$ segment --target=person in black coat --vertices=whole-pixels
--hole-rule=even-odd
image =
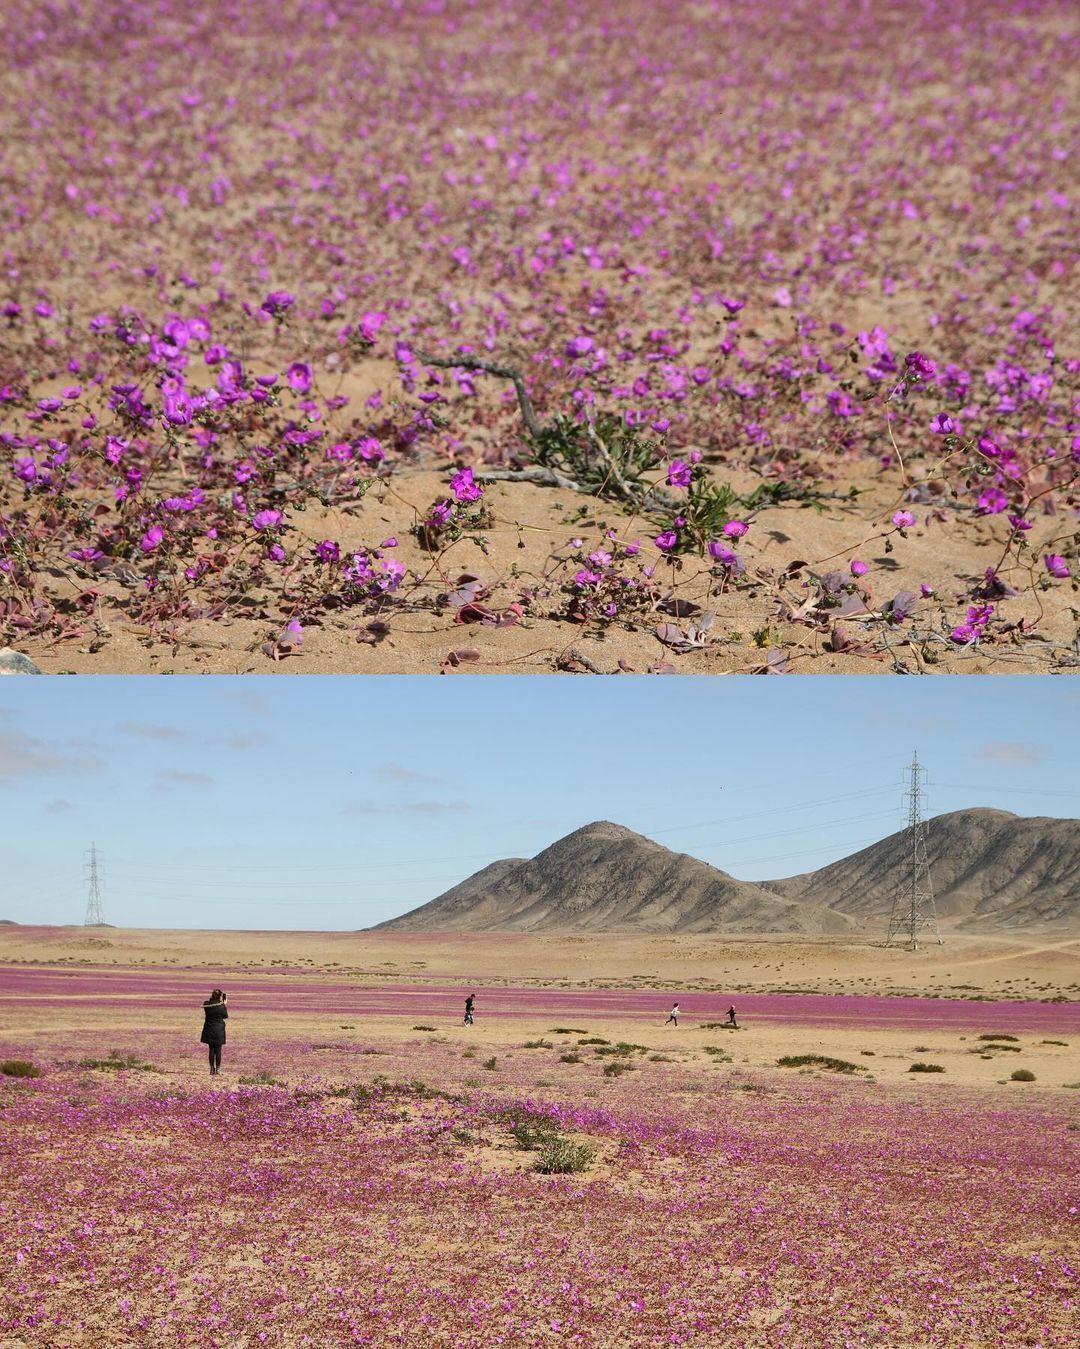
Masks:
[[[220,1068],[222,1047],[226,1041],[226,1033],[225,1022],[228,1017],[227,998],[220,988],[215,988],[207,1001],[203,1003],[204,1023],[200,1040],[208,1046],[210,1071],[210,1075],[218,1075]]]

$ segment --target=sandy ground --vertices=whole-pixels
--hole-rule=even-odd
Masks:
[[[125,972],[184,986],[159,1000],[137,992],[114,995],[129,1002],[139,1030],[183,1032],[210,985],[281,979],[281,1011],[265,1003],[246,1021],[260,1043],[300,1035],[340,1050],[351,1044],[419,1042],[434,1034],[445,1047],[529,1058],[524,1041],[543,1037],[563,1052],[579,1038],[562,1029],[638,1044],[691,1065],[723,1061],[705,1047],[719,1048],[744,1070],[772,1069],[782,1055],[815,1054],[847,1060],[916,1091],[946,1085],[998,1089],[1017,1065],[1034,1071],[1040,1087],[1068,1087],[1080,1078],[1076,1005],[1080,1000],[1080,940],[956,937],[914,952],[835,940],[674,937],[487,936],[256,932],[184,932],[5,927],[0,928],[0,990],[15,987],[19,968],[77,974],[69,995],[44,1001],[31,993],[3,999],[4,1036],[46,1048],[53,1038],[96,1031],[130,1048],[139,1041],[109,993],[110,980]],[[851,1016],[841,1000],[792,999],[790,1015],[773,1001],[755,1017],[753,998],[781,992],[886,996],[887,1024]],[[463,988],[478,989],[478,1024],[469,1030],[459,1024]],[[725,1011],[729,997],[744,1009],[739,1032],[705,1024]],[[348,988],[360,995],[382,989],[374,1009],[346,1015]],[[978,1035],[1015,1032],[1019,1048],[991,1049]],[[243,994],[233,1002],[232,1042],[243,1044]],[[678,1028],[664,1025],[668,1004],[678,996],[684,1015]],[[1042,1004],[1012,1021],[1003,999]],[[909,1074],[910,1063],[921,1060],[942,1065],[942,1074]],[[195,1059],[179,1076],[197,1078],[203,1066]],[[948,1003],[909,1003],[912,996],[947,999]],[[620,1001],[604,999],[613,989],[634,993]]]
[[[1075,672],[1080,669],[1072,585],[1038,588],[1036,568],[1002,564],[1001,532],[994,522],[945,508],[939,520],[920,508],[920,523],[886,552],[881,543],[890,515],[902,502],[897,476],[863,464],[840,465],[823,488],[835,497],[824,510],[785,504],[758,512],[740,549],[748,568],[740,582],[722,588],[701,558],[685,557],[676,571],[650,543],[658,525],[596,499],[523,483],[491,483],[486,498],[494,516],[480,543],[468,535],[436,555],[424,552],[410,532],[418,513],[446,491],[446,472],[408,470],[365,501],[354,516],[309,508],[291,522],[309,544],[330,535],[349,547],[392,534],[400,540],[396,555],[415,577],[380,620],[388,631],[373,641],[370,615],[344,609],[305,623],[302,643],[265,652],[296,608],[271,592],[253,591],[223,619],[176,622],[155,630],[130,620],[125,593],[105,583],[92,613],[65,638],[33,637],[15,642],[46,673],[310,673],[591,673],[981,673]],[[568,621],[569,582],[577,568],[570,538],[582,539],[586,550],[606,546],[609,529],[623,541],[642,540],[644,557],[655,566],[660,593],[652,606],[609,625]],[[839,620],[848,644],[839,643],[829,614],[790,619],[813,591],[812,576],[846,566],[855,557],[867,561],[867,613]],[[1019,593],[997,601],[998,623],[977,646],[959,646],[947,634],[966,614],[971,588],[989,567],[1000,567],[1001,578]],[[510,627],[456,621],[456,609],[441,602],[462,575],[478,577],[486,587],[482,602],[496,615],[521,602],[523,617]],[[671,597],[685,605],[682,630],[702,611],[717,615],[705,643],[682,651],[659,638],[657,627],[672,622]],[[935,593],[918,601],[913,620],[896,626],[881,621],[881,607],[902,591],[919,593],[924,584]],[[45,587],[59,605],[74,604],[86,581],[59,573]],[[727,471],[720,476],[749,491],[759,479]],[[805,568],[787,579],[784,570],[798,560]],[[1047,519],[1036,527],[1049,538],[1055,523]],[[450,651],[470,653],[447,668]],[[861,493],[853,502],[843,500],[852,486]]]

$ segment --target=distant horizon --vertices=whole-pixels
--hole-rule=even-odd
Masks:
[[[0,680],[0,792],[8,825],[2,917],[26,926],[84,926],[88,896],[83,857],[94,843],[101,859],[103,918],[117,928],[359,932],[421,906],[496,860],[531,857],[574,830],[604,818],[746,881],[775,880],[819,869],[903,829],[906,770],[916,749],[927,771],[924,814],[930,817],[981,807],[1027,818],[1077,819],[1080,692],[1071,681],[1035,677],[896,680],[849,676],[842,679],[620,678],[581,680],[402,677],[304,680],[226,676],[184,680],[146,677]]]

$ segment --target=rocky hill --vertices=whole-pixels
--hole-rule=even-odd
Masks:
[[[845,930],[852,924],[840,914],[827,912],[812,901],[793,902],[754,884],[743,882],[695,858],[669,850],[615,823],[595,822],[563,838],[530,860],[513,859],[494,863],[437,898],[407,914],[379,925],[380,929],[403,931],[456,930],[490,931],[577,930],[604,932],[703,932],[707,931],[812,932]]]
[[[910,865],[910,841],[905,830],[816,871],[775,881],[743,882],[696,858],[671,851],[619,825],[604,821],[590,824],[561,839],[531,859],[505,859],[494,862],[430,902],[377,926],[384,931],[526,931],[796,933],[809,935],[863,931],[883,927]],[[1071,928],[1080,925],[1080,820],[1023,818],[998,810],[970,809],[939,816],[928,824],[928,860],[941,925],[969,929]]]

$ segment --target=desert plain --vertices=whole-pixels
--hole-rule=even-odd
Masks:
[[[1080,939],[950,934],[915,951],[847,938],[651,935],[212,932],[26,927],[0,924],[0,1059],[33,1064],[41,1076],[0,1076],[0,1142],[5,1180],[0,1229],[0,1345],[510,1344],[657,1345],[1066,1345],[1075,1342],[1080,1080]],[[221,1077],[210,1079],[200,1043],[201,1002],[215,985],[229,993],[229,1034]],[[462,1024],[465,993],[476,992],[476,1023]],[[734,1003],[739,1029],[721,1024]],[[679,1026],[664,1023],[677,999]]]

